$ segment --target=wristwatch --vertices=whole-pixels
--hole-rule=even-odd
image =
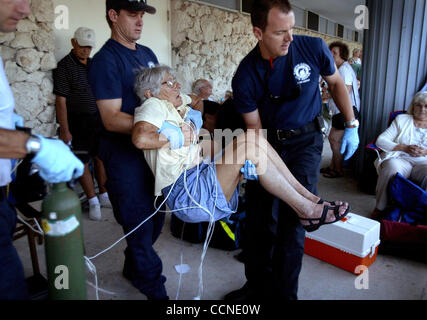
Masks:
[[[31,135],[27,141],[26,143],[27,155],[28,156],[31,158],[33,157],[40,151],[41,147],[41,139],[38,137],[34,135]]]
[[[357,119],[353,119],[353,120],[345,122],[345,127],[359,127],[359,121]]]

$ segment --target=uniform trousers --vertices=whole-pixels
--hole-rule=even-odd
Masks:
[[[246,189],[247,213],[246,223],[244,232],[245,238],[243,250],[245,257],[245,272],[248,288],[264,299],[278,299],[297,300],[298,279],[301,268],[304,251],[305,231],[300,222],[296,213],[285,203],[274,197],[264,190],[258,182],[248,181]],[[319,131],[314,131],[282,141],[269,141],[271,143],[297,180],[311,192],[316,194],[323,144],[323,136]]]
[[[25,279],[23,267],[13,243],[13,235],[16,225],[16,210],[10,205],[6,199],[5,187],[0,187],[0,300],[23,300],[28,299],[28,291]]]
[[[108,192],[113,208],[114,215],[117,221],[123,228],[125,235],[132,230],[155,211],[154,206],[154,178],[141,150],[136,149],[131,142],[129,137],[122,139],[107,138],[101,137],[99,149],[99,158],[103,161],[106,171],[107,181],[105,186]],[[164,223],[165,214],[159,212],[134,232],[126,238],[127,244],[125,251],[124,275],[131,280],[133,285],[146,295],[148,299],[159,300],[168,299],[164,284],[166,279],[162,274],[162,262],[154,249],[153,245],[159,236]]]

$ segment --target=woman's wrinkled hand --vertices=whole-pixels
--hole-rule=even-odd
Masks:
[[[421,157],[426,155],[427,153],[427,149],[424,148],[420,146],[416,145],[408,145],[405,152],[409,154],[410,156],[415,157]]]

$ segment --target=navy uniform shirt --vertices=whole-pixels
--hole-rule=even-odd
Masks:
[[[113,39],[109,39],[94,57],[89,70],[89,81],[96,100],[113,99],[122,99],[121,111],[134,116],[134,109],[140,105],[139,99],[134,92],[134,82],[136,74],[141,67],[152,67],[159,63],[157,58],[151,49],[145,46],[136,44],[136,50],[130,49],[122,45]]]
[[[314,120],[321,111],[321,97],[319,87],[319,76],[329,76],[335,74],[335,67],[332,55],[324,41],[320,38],[296,35],[289,48],[288,54],[275,59],[271,65],[270,61],[262,58],[258,45],[242,60],[232,81],[233,95],[236,109],[243,114],[255,111],[258,107],[263,127],[270,129],[283,129],[287,130],[299,128]],[[276,102],[270,96],[277,97]]]

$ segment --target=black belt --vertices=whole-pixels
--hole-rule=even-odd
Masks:
[[[275,136],[274,138],[280,141],[288,140],[295,137],[300,135],[318,130],[316,123],[313,121],[302,127],[297,129],[287,130],[274,130]]]

